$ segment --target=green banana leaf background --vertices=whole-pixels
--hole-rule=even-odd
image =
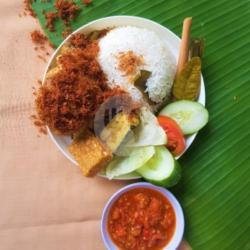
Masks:
[[[193,16],[192,36],[199,37],[204,37],[206,45],[203,61],[203,75],[205,80],[207,105],[210,115],[209,124],[201,131],[190,149],[180,160],[183,170],[183,177],[181,182],[172,190],[181,202],[184,210],[186,222],[185,236],[194,250],[250,250],[250,244],[250,0],[219,0],[215,1],[207,0],[139,0],[93,0],[92,4],[86,8],[81,1],[75,1],[83,9],[72,25],[73,30],[91,21],[102,17],[114,15],[135,15],[151,19],[167,27],[180,37],[183,19],[188,16]],[[48,2],[36,0],[32,6],[42,26],[53,44],[58,46],[63,39],[61,35],[64,25],[60,22],[56,22],[56,33],[51,33],[45,27],[45,21],[42,10],[52,10],[54,1]]]

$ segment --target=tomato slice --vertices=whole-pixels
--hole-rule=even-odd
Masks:
[[[171,151],[174,156],[178,156],[179,155],[184,151],[185,147],[185,139],[181,130],[178,124],[171,118],[166,116],[160,116],[162,115],[158,116],[158,121],[160,125],[164,130],[167,135],[168,139],[168,141],[166,147]]]

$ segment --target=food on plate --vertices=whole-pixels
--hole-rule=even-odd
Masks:
[[[201,70],[201,60],[203,53],[204,47],[204,43],[203,39],[192,39],[190,50],[191,59],[185,63],[182,68],[176,75],[172,90],[172,93],[174,97],[178,100],[184,99],[191,100],[196,100],[200,92]]]
[[[119,176],[130,173],[136,170],[142,166],[154,155],[155,151],[154,147],[152,146],[149,146],[145,147],[140,147],[134,148],[129,152],[128,156],[115,156],[113,160],[107,165],[106,170],[106,176],[110,179],[112,179]]]
[[[107,228],[111,239],[118,248],[122,250],[142,249],[153,250],[162,249],[172,240],[176,226],[176,215],[171,203],[165,196],[158,191],[147,188],[138,187],[127,191],[120,196],[112,205],[109,211],[107,221]]]
[[[139,119],[137,115],[133,114],[127,114],[123,112],[117,113],[114,117],[101,132],[100,134],[100,138],[107,146],[112,152],[115,152],[121,144],[131,129],[132,127],[136,127],[139,123]]]
[[[202,39],[193,39],[191,43],[191,49],[190,46],[190,32],[192,21],[192,17],[184,18],[183,24],[182,37],[176,74],[172,90],[173,97],[177,99],[177,100],[184,99],[196,100],[199,94],[200,90],[201,65],[201,59],[203,52],[204,48],[204,44]],[[190,54],[192,59],[189,61]]]
[[[125,115],[129,118],[129,122],[131,122],[131,125],[138,120],[136,112],[141,106],[139,103],[135,103],[129,94],[125,92],[121,92],[121,89],[117,88],[114,88],[110,93],[104,94],[104,100],[105,100],[100,106],[95,115],[93,122],[93,128],[96,135],[99,136],[102,131],[107,125],[117,114],[122,113],[124,114],[125,119]]]
[[[111,86],[119,86],[129,92],[134,99],[141,101],[143,96],[141,92],[134,84],[134,80],[140,71],[141,70],[152,72],[146,83],[146,88],[145,92],[149,97],[150,100],[157,104],[170,97],[174,77],[176,68],[176,62],[167,44],[166,44],[152,31],[142,28],[130,26],[125,27],[117,27],[108,32],[99,42],[100,52],[98,56],[98,60]]]
[[[165,145],[167,142],[167,137],[164,131],[160,125],[159,124],[155,115],[146,107],[142,107],[139,111],[140,124],[133,130],[133,134],[127,142],[125,146],[126,147],[137,147],[155,145]]]
[[[170,150],[173,155],[176,156],[180,155],[185,149],[185,139],[181,130],[178,124],[172,118],[165,116],[160,116],[162,115],[158,116],[158,121],[160,125],[164,130],[166,134],[168,139],[166,147]]]
[[[99,48],[96,42],[89,42],[85,36],[75,38],[79,43],[70,44],[70,50],[69,48],[59,55],[56,60],[56,69],[54,73],[50,74],[38,93],[36,104],[39,116],[54,132],[64,135],[70,135],[78,131],[82,126],[86,126],[94,116],[96,111],[99,107],[103,100],[105,92],[109,92],[110,90],[105,82],[106,78],[98,63],[96,58]]]
[[[201,67],[201,61],[200,57],[193,57],[184,67],[180,73],[176,75],[175,81],[173,85],[173,96],[178,100],[186,99],[189,100],[196,100],[200,92]]]
[[[174,157],[180,156],[186,149],[185,135],[194,133],[201,129],[208,121],[208,112],[202,105],[195,101],[200,93],[201,59],[203,51],[203,44],[202,39],[194,39],[191,44],[191,58],[189,58],[189,33],[192,19],[188,18],[184,22],[184,26],[178,66],[168,44],[159,38],[156,32],[146,29],[132,26],[112,27],[101,30],[92,30],[85,34],[80,32],[73,34],[61,47],[51,63],[46,75],[44,82],[37,93],[36,106],[39,119],[48,126],[52,133],[62,136],[66,136],[69,141],[68,149],[79,165],[85,176],[93,176],[101,171],[110,179],[120,177],[127,174],[139,174],[145,179],[155,184],[167,187],[176,184],[180,178],[180,167]],[[157,119],[157,113],[161,107],[165,107],[160,111]]]
[[[112,154],[111,150],[100,141],[92,132],[88,130],[85,130],[77,136],[73,141],[68,148],[70,153],[72,154],[78,163],[80,168],[85,176],[93,176],[99,172],[112,158]]]
[[[131,50],[130,50],[126,52],[119,52],[117,56],[118,65],[117,65],[120,72],[121,72],[126,76],[131,76],[136,75],[134,74],[138,72],[138,68],[139,68],[145,64],[144,59],[144,57],[135,53]],[[130,80],[130,78],[127,79]]]
[[[209,116],[207,109],[201,104],[197,102],[186,100],[182,100],[171,103],[164,108],[160,111],[160,115],[171,117],[180,127],[184,135],[189,135],[197,132],[207,124]]]
[[[155,147],[155,153],[152,158],[148,161],[141,167],[136,170],[137,172],[141,174],[144,179],[147,180],[152,183],[160,186],[169,187],[173,186],[178,183],[181,177],[181,169],[179,163],[174,159],[173,155],[169,152],[167,148],[163,146],[159,146]]]
[[[76,34],[71,39],[69,43],[62,47],[59,54],[54,61],[46,76],[45,82],[38,92],[36,103],[38,114],[41,120],[50,127],[53,132],[62,135],[70,135],[75,133],[84,126],[89,126],[91,129],[96,112],[105,101],[113,96],[119,96],[127,92],[119,87],[109,88],[106,77],[97,60],[97,56],[99,51],[97,40],[91,42],[88,37],[81,34]]]

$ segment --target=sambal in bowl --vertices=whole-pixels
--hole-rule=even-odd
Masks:
[[[162,249],[169,250],[175,250],[179,245],[183,237],[184,225],[184,216],[180,205],[174,196],[170,192],[163,188],[144,182],[140,182],[126,186],[115,193],[109,200],[103,211],[101,228],[103,240],[107,249],[112,250],[118,249],[123,250],[137,249],[140,250],[158,250]]]

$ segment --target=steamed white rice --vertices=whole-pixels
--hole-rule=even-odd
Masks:
[[[129,83],[128,77],[118,69],[118,54],[131,51],[139,56],[143,56],[145,64],[140,66],[140,70],[144,69],[152,73],[146,84],[146,91],[152,101],[159,103],[170,95],[176,68],[176,61],[166,44],[162,42],[158,36],[152,31],[146,29],[129,26],[124,27],[119,27],[112,30],[99,41],[100,52],[99,53],[98,60],[105,74],[107,75],[110,87],[119,86],[128,91],[134,99],[139,100],[143,97],[141,93],[133,84]]]

